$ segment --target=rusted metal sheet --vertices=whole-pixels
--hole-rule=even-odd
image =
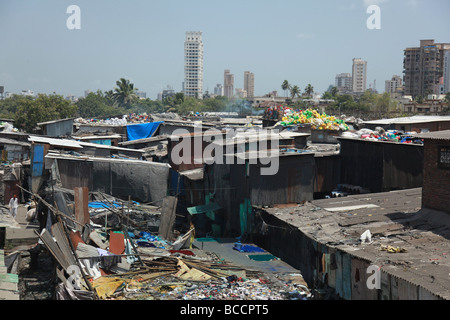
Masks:
[[[125,240],[124,235],[123,233],[115,232],[111,231],[110,234],[109,245],[110,243],[109,250],[110,252],[114,254],[123,254],[125,250]]]

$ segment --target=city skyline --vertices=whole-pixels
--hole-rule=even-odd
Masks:
[[[136,1],[111,5],[106,1],[5,1],[0,3],[0,28],[4,31],[0,53],[0,83],[7,92],[19,93],[23,90],[31,90],[37,93],[83,96],[85,91],[111,90],[119,78],[126,78],[153,100],[168,84],[181,93],[184,76],[184,39],[187,31],[197,30],[202,32],[204,51],[203,92],[213,92],[217,84],[223,84],[223,73],[227,68],[235,77],[234,88],[244,88],[243,73],[249,70],[256,75],[255,95],[260,96],[275,90],[281,93],[281,83],[286,80],[303,90],[309,82],[321,94],[334,82],[336,74],[351,73],[353,57],[368,61],[367,84],[378,83],[377,91],[384,92],[384,83],[394,75],[403,75],[403,52],[405,48],[416,46],[421,39],[433,39],[437,42],[450,42],[450,23],[445,16],[450,6],[447,0],[403,0],[283,1],[279,2],[263,1],[229,2],[225,7],[218,2],[184,1]],[[72,3],[80,7],[80,30],[70,30],[65,23],[71,15],[65,11]],[[381,29],[369,29],[366,24],[370,14],[365,11],[372,3],[380,7]]]

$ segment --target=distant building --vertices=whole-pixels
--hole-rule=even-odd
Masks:
[[[230,69],[229,71],[228,69],[224,71],[224,95],[229,98],[233,97],[234,85],[234,75],[230,73]]]
[[[352,75],[349,73],[341,73],[336,75],[335,80],[335,86],[340,94],[347,94],[352,92]]]
[[[29,89],[27,90],[23,90],[21,91],[21,95],[26,96],[32,96],[36,95],[33,93],[35,92]]]
[[[166,89],[165,89],[161,92],[158,95],[158,100],[163,101],[165,98],[176,95],[174,89],[170,86],[168,85]]]
[[[244,89],[246,92],[248,97],[252,97],[255,95],[254,92],[254,73],[253,73],[249,71],[245,71],[244,74]]]
[[[78,98],[74,95],[71,94],[67,96],[66,99],[67,100],[73,102],[77,102],[78,100]]]
[[[236,88],[236,96],[240,98],[247,98],[248,94],[247,91],[241,88]]]
[[[140,99],[146,99],[146,92],[141,91],[137,91],[136,94]]]
[[[402,90],[402,79],[401,77],[397,75],[393,75],[391,80],[386,80],[385,83],[385,92],[390,93],[390,94],[397,93]]]
[[[367,83],[366,84],[367,78],[367,61],[364,61],[358,58],[354,58],[353,60],[352,75],[352,89],[353,93],[363,93],[366,91]]]
[[[217,84],[215,88],[214,89],[214,95],[219,96],[224,96],[224,86],[221,84]]]
[[[185,61],[184,66],[185,75],[184,80],[183,91],[186,96],[196,97],[194,98],[202,99],[203,95],[203,51],[202,32],[197,32],[189,31],[191,32],[186,32],[186,36],[184,44]]]
[[[449,57],[450,43],[435,43],[434,40],[420,40],[420,47],[411,47],[404,50],[403,70],[404,94],[414,98],[418,96],[424,97],[430,94],[439,94],[441,84],[441,90],[444,91],[449,88],[450,83],[449,78],[449,64],[445,65],[445,58],[447,58],[447,64]],[[444,71],[447,79],[444,76]]]
[[[89,89],[88,89],[84,91],[84,97],[86,97],[90,94],[88,93],[91,93],[91,90]]]
[[[439,91],[440,92],[438,93],[443,95],[449,92],[450,92],[450,50],[445,50],[444,54],[443,69],[442,86]]]

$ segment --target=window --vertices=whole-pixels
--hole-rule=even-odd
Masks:
[[[439,146],[438,148],[439,152],[438,157],[438,168],[445,169],[450,169],[450,146]]]

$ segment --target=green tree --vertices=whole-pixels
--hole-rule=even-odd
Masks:
[[[305,88],[305,92],[307,96],[311,98],[313,93],[314,93],[314,87],[310,84],[308,84]]]
[[[335,102],[333,105],[335,110],[345,111],[349,110],[353,110],[356,108],[356,104],[352,96],[348,94],[344,94],[342,95],[338,95],[335,100]]]
[[[77,110],[77,106],[64,99],[63,96],[55,94],[48,95],[44,94],[39,94],[36,98],[31,100],[27,99],[18,108],[14,120],[15,127],[31,134],[36,127],[37,123],[42,122],[73,117],[76,115]]]
[[[445,95],[445,96],[444,100],[447,105],[450,106],[450,92],[447,92]]]
[[[377,100],[377,95],[370,90],[366,90],[363,94],[359,99],[357,103],[357,107],[359,110],[368,111],[370,110],[375,111],[377,110],[376,104]]]
[[[322,95],[322,99],[325,99],[330,100],[334,99],[334,97],[331,92],[327,91]]]
[[[112,106],[108,100],[105,94],[100,90],[96,92],[90,92],[85,98],[81,98],[75,103],[77,107],[77,115],[84,118],[97,117],[116,116],[121,114],[125,114],[127,111],[124,109],[116,106]]]
[[[336,97],[338,94],[338,88],[335,86],[333,86],[330,91],[331,95],[334,97]]]
[[[286,80],[284,80],[281,86],[282,90],[284,90],[285,94],[286,98],[287,96],[287,92],[290,88],[290,85],[288,81]]]
[[[33,101],[35,99],[31,96],[26,96],[14,94],[10,97],[3,100],[0,100],[0,115],[5,118],[14,118],[17,111],[20,106],[20,105],[28,103],[29,101]]]
[[[377,96],[375,106],[376,104],[376,111],[382,113],[393,111],[390,109],[393,109],[393,102],[391,101],[389,93],[386,92],[381,95],[379,95]]]
[[[119,106],[124,108],[127,109],[131,108],[133,102],[137,99],[137,96],[136,91],[139,90],[133,86],[135,85],[128,80],[124,78],[119,78],[121,79],[115,82],[117,86],[114,90],[113,94],[114,100]]]
[[[422,104],[424,101],[424,99],[422,95],[417,95],[419,96],[416,96],[415,100],[418,104]]]

